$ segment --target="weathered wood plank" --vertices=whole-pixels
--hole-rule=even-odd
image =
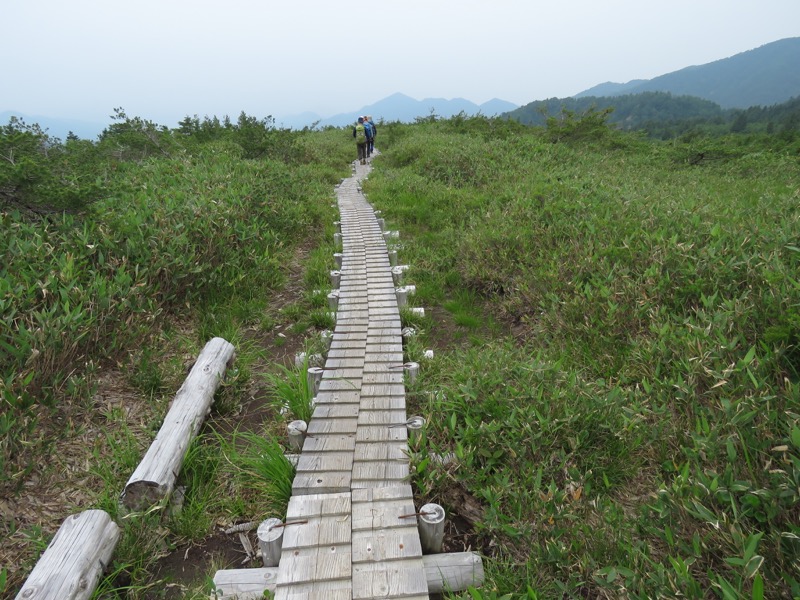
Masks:
[[[294,548],[282,555],[277,584],[279,588],[292,584],[322,582],[332,580],[349,580],[351,576],[351,549],[349,545],[300,548]]]
[[[316,404],[338,403],[347,404],[360,402],[360,392],[356,389],[352,389],[350,390],[346,390],[322,391],[317,394],[316,399]]]
[[[354,454],[351,452],[336,452],[332,451],[318,452],[311,452],[304,450],[297,461],[296,473],[313,472],[342,471],[352,470],[353,466]]]
[[[352,476],[351,470],[338,472],[310,473],[297,473],[292,484],[292,491],[293,495],[336,493],[348,492],[351,488]]]
[[[380,397],[405,397],[405,387],[402,383],[384,384],[378,384],[362,383],[361,388],[361,398]]]
[[[365,396],[360,399],[360,410],[364,410],[368,411],[375,410],[403,410],[406,405],[405,397],[401,394],[396,396]]]
[[[358,414],[357,421],[358,425],[380,425],[387,426],[406,427],[406,423],[407,418],[405,409],[391,410],[366,410],[362,407]]]
[[[407,429],[403,427],[390,428],[383,426],[372,426],[364,425],[357,428],[356,435],[356,442],[374,442],[397,441],[399,440],[404,441],[408,439],[407,433]]]
[[[110,562],[120,534],[119,529],[106,512],[101,510],[88,510],[66,518],[31,572],[16,598],[18,600],[82,600],[90,598],[93,594],[98,581]]]
[[[424,567],[421,557],[415,560],[399,560],[376,563],[367,562],[353,565],[353,600],[381,598],[404,598],[415,593],[427,598],[428,590]]]
[[[409,477],[410,467],[408,462],[394,461],[395,462],[374,461],[376,462],[353,462],[351,481],[368,482],[382,482],[405,481]]]
[[[383,441],[379,443],[374,443],[360,442],[356,444],[354,455],[354,461],[362,462],[371,461],[409,461],[408,450],[408,444],[404,441]]]
[[[356,445],[355,434],[346,435],[340,434],[319,434],[312,437],[306,437],[302,451],[314,452],[321,451],[353,451]]]
[[[422,550],[415,520],[412,525],[401,528],[366,530],[352,532],[352,563],[374,562],[410,558],[418,558],[422,556]]]
[[[311,419],[341,418],[357,418],[359,413],[360,408],[358,403],[348,403],[338,402],[332,399],[330,402],[320,402],[319,396]],[[325,396],[330,398],[330,394]]]
[[[308,426],[308,434],[313,436],[321,434],[331,433],[338,434],[349,434],[356,433],[357,425],[357,418],[338,418],[336,419],[312,419]]]
[[[413,500],[410,496],[402,498],[388,499],[378,502],[352,502],[352,529],[353,533],[363,530],[381,530],[400,527],[410,527],[417,528],[417,518],[412,516],[415,512]],[[352,490],[353,495],[359,492],[386,488],[363,488]]]
[[[398,373],[364,373],[361,381],[365,384],[391,384],[389,383],[402,384],[404,381],[404,374],[402,370],[398,370]]]
[[[189,374],[178,391],[159,431],[142,460],[129,479],[120,497],[124,506],[130,509],[137,510],[169,498],[173,490],[185,456],[191,442],[197,434],[206,416],[210,411],[214,396],[226,369],[234,357],[234,346],[222,338],[213,338],[203,348]]]

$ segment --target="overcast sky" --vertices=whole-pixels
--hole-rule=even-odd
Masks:
[[[72,118],[107,123],[114,107],[123,107],[130,116],[140,116],[171,127],[186,115],[286,116],[312,111],[323,117],[356,110],[398,91],[419,99],[463,97],[479,104],[496,97],[521,105],[535,100],[572,95],[603,82],[650,78],[689,66],[721,59],[783,38],[800,36],[800,0],[385,0],[346,2],[333,0],[0,0],[0,111],[13,110],[30,115]]]

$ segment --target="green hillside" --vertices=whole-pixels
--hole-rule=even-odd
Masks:
[[[718,135],[730,133],[778,133],[791,137],[800,130],[800,96],[782,104],[766,107],[755,106],[745,110],[725,109],[710,101],[690,96],[677,96],[664,92],[643,92],[618,96],[553,99],[532,102],[503,116],[527,125],[544,126],[551,119],[563,118],[569,114],[581,116],[591,112],[605,112],[607,121],[624,130],[646,132],[651,138],[668,139],[688,133]]]
[[[769,106],[785,102],[791,98],[800,96],[800,37],[779,40],[733,56],[702,65],[692,66],[648,80],[635,81],[624,84],[606,83],[581,93],[575,97],[663,92],[679,96],[693,96],[711,101],[723,107],[744,109],[754,106]]]
[[[402,314],[419,332],[405,346],[405,358],[422,364],[418,379],[406,391],[410,410],[425,417],[428,426],[410,449],[416,500],[442,503],[449,513],[447,550],[480,550],[488,576],[483,588],[446,598],[790,598],[800,596],[800,281],[800,136],[791,129],[656,141],[609,126],[603,108],[571,113],[558,108],[539,128],[504,119],[431,116],[414,124],[379,123],[373,171],[362,190],[401,239],[400,256],[426,315]],[[0,133],[0,177],[0,250],[0,398],[2,532],[0,596],[12,598],[65,513],[102,507],[120,521],[124,532],[97,598],[209,598],[209,577],[218,567],[242,564],[241,544],[219,532],[232,523],[261,520],[285,503],[268,456],[280,455],[290,412],[281,409],[302,372],[292,367],[295,350],[319,351],[319,331],[332,325],[326,302],[328,272],[333,266],[333,189],[356,156],[349,130],[286,131],[242,113],[238,119],[186,119],[174,131],[120,112],[99,141],[54,142],[35,127],[10,122]],[[214,335],[234,342],[238,357],[180,477],[186,491],[182,513],[155,511],[121,517],[117,497],[202,344]]]

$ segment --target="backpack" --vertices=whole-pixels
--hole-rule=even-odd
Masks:
[[[359,124],[355,126],[355,138],[357,144],[363,144],[367,142],[367,138],[364,124],[359,123]]]

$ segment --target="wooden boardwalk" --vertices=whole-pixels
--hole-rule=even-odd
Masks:
[[[344,181],[338,190],[343,252],[336,324],[316,403],[297,469],[285,522],[308,521],[284,528],[282,552],[277,577],[276,600],[358,600],[372,598],[400,598],[418,600],[429,596],[409,479],[401,322],[385,239],[373,210],[360,191],[359,180],[368,174],[369,166],[356,165],[356,176]]]

